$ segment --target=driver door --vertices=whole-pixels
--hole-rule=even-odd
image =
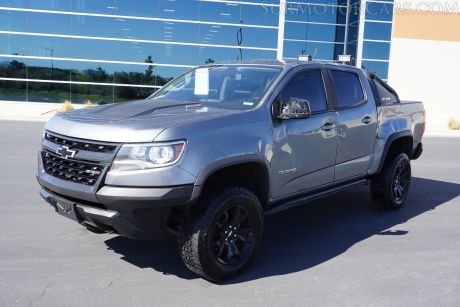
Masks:
[[[274,134],[272,163],[273,179],[272,194],[273,198],[283,197],[334,182],[334,169],[338,139],[337,134],[337,128],[338,116],[336,112],[329,110],[325,82],[326,71],[319,69],[306,69],[295,73],[284,86],[277,98],[281,101],[286,101],[290,99],[300,99],[309,101],[312,114],[309,118],[275,120],[273,127]]]

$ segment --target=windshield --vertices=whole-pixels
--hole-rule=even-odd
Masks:
[[[174,80],[154,94],[150,99],[163,99],[175,101],[199,103],[211,107],[216,107],[240,110],[244,110],[251,109],[256,106],[269,86],[280,72],[282,68],[273,66],[256,66],[220,65],[195,68]]]

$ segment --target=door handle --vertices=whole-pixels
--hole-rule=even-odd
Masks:
[[[325,131],[329,131],[335,128],[335,123],[328,123],[324,124],[321,128],[321,130]]]
[[[362,119],[362,123],[367,124],[369,124],[373,122],[372,118],[370,116],[366,116]]]

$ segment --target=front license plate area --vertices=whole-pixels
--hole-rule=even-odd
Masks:
[[[65,200],[60,199],[56,199],[56,211],[61,215],[68,218],[73,220],[79,222],[79,221],[75,208],[75,203]]]

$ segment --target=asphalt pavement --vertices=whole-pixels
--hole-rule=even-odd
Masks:
[[[179,257],[175,238],[171,236],[162,241],[136,241],[109,234],[94,234],[77,224],[56,214],[38,195],[38,185],[35,179],[36,155],[39,148],[43,123],[0,121],[0,306],[161,306],[165,305],[230,306],[240,305],[359,306],[460,306],[460,138],[424,138],[425,150],[421,158],[413,163],[413,181],[406,207],[394,213],[376,209],[369,198],[368,187],[355,188],[267,218],[262,248],[251,268],[242,276],[222,284],[214,284],[196,277],[185,268]]]

